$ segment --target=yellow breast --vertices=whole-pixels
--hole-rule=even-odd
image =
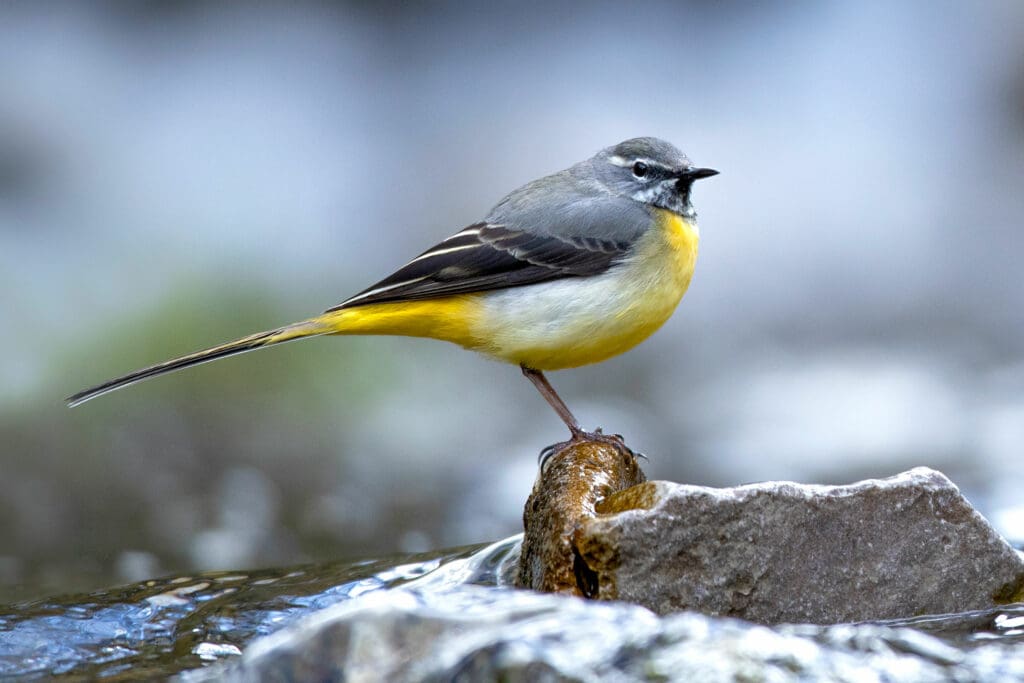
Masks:
[[[486,342],[472,347],[497,358],[541,370],[556,370],[599,362],[629,350],[647,338],[669,318],[689,286],[697,258],[699,235],[696,225],[671,212],[657,209],[655,226],[638,242],[631,257],[599,276],[565,279],[490,293],[480,299],[479,334],[486,337]]]
[[[694,271],[698,252],[699,234],[696,225],[671,212],[658,209],[657,226],[637,246],[636,255],[628,269],[618,276],[618,285],[627,295],[621,298],[622,305],[605,313],[611,315],[611,324],[606,326],[607,336],[584,345],[579,365],[601,361],[630,349],[649,337],[669,319],[688,288]]]
[[[632,288],[636,295],[625,311],[619,312],[619,316],[630,319],[635,325],[636,340],[633,345],[645,339],[669,319],[688,288],[694,272],[698,253],[699,233],[697,225],[672,212],[658,209],[657,229],[651,231],[649,240],[644,240],[638,245],[636,261],[627,276],[638,280],[639,286]]]

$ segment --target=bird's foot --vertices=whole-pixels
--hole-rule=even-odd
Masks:
[[[632,451],[626,444],[623,436],[619,434],[605,434],[599,426],[593,432],[589,432],[581,430],[573,432],[570,442],[590,441],[608,444],[618,449],[632,454]]]
[[[543,470],[549,458],[564,449],[575,444],[587,441],[608,444],[622,453],[639,458],[648,459],[646,455],[640,452],[634,451],[627,446],[623,436],[619,434],[605,434],[601,428],[596,428],[592,433],[581,429],[573,430],[569,440],[553,444],[542,449],[538,457],[538,465]]]
[[[624,437],[620,434],[605,435],[600,427],[593,432],[589,432],[581,431],[578,439],[574,437],[571,441],[585,440],[596,441],[609,444],[623,452],[638,458],[649,460],[646,454],[632,449],[626,445]]]

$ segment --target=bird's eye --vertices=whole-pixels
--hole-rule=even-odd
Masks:
[[[639,161],[633,164],[632,171],[633,175],[638,178],[642,178],[646,176],[648,172],[648,168],[647,164]]]

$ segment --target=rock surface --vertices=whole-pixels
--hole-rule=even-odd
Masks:
[[[573,539],[574,548],[595,578],[597,597],[638,603],[662,615],[688,609],[716,615],[736,616],[760,623],[805,622],[820,624],[905,617],[980,609],[1024,599],[1024,560],[988,525],[944,475],[924,467],[891,478],[830,487],[776,482],[718,489],[651,481],[608,496],[596,506],[597,515],[580,517]]]
[[[524,539],[516,585],[536,590],[590,596],[594,590],[592,573],[583,571],[571,543],[572,535],[582,520],[592,518],[598,503],[614,493],[631,487],[646,480],[633,454],[626,449],[597,441],[583,441],[570,444],[548,456],[544,461],[524,510]]]
[[[469,586],[443,592],[398,589],[370,594],[324,610],[287,629],[255,641],[238,660],[187,673],[180,679],[193,683],[204,681],[470,681],[637,680],[722,682],[745,681],[1001,681],[1024,680],[1024,651],[1019,642],[987,643],[963,649],[917,630],[874,625],[764,627],[736,620],[689,613],[660,618],[645,609],[622,603],[603,603],[565,596]]]

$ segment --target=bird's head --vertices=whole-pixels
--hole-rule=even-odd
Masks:
[[[690,202],[690,192],[693,181],[715,175],[719,172],[712,169],[695,167],[684,153],[666,141],[651,137],[642,137],[628,140],[603,150],[588,161],[601,184],[613,193],[646,204],[669,210],[686,217],[693,217],[695,213]]]

